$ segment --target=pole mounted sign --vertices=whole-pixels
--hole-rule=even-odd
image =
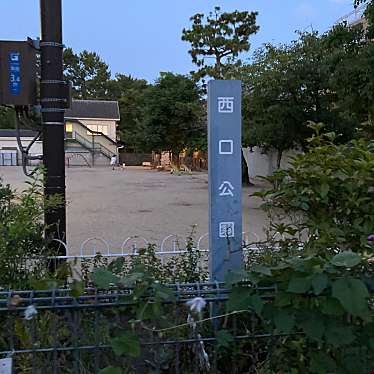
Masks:
[[[36,71],[36,51],[30,43],[26,41],[0,41],[0,104],[15,105],[23,106],[36,104],[36,80],[37,76]]]
[[[212,280],[223,281],[227,271],[240,269],[242,265],[242,200],[241,195],[242,191],[241,160],[241,81],[231,80],[213,80],[208,83],[208,116],[209,178],[209,266]]]

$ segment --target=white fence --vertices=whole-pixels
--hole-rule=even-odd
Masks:
[[[105,257],[118,257],[135,256],[139,255],[139,250],[145,248],[152,243],[143,237],[137,236],[131,236],[124,240],[120,248],[112,248],[108,241],[100,237],[92,237],[88,238],[81,243],[78,254],[73,254],[67,245],[62,241],[54,239],[65,248],[67,255],[53,257],[56,259],[66,260],[87,259],[93,258],[99,254]],[[171,234],[163,238],[159,245],[155,242],[155,255],[161,258],[179,255],[187,252],[186,247],[189,240],[175,234]],[[256,233],[248,232],[242,232],[243,242],[243,251],[254,251],[258,250],[257,244],[252,244],[260,241],[259,237]],[[194,250],[209,253],[208,232],[198,238],[193,248]]]

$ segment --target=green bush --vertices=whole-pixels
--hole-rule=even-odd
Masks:
[[[117,276],[125,276],[132,273],[141,266],[145,272],[153,277],[155,281],[163,283],[181,283],[202,282],[208,280],[208,275],[207,262],[203,253],[195,249],[194,234],[194,229],[187,238],[185,248],[185,252],[177,255],[173,255],[169,257],[165,256],[162,261],[156,254],[157,248],[155,244],[149,244],[147,247],[139,249],[137,255],[126,257],[121,257],[111,261],[106,257],[100,254],[96,255],[93,259],[86,259],[82,260],[81,268],[82,278],[86,286],[90,285],[90,278],[92,271],[102,268],[106,268]]]
[[[44,209],[51,209],[58,203],[58,199],[52,198],[47,201],[44,199],[39,182],[37,177],[29,183],[28,189],[20,193],[17,193],[11,189],[9,185],[4,185],[0,179],[0,287],[4,288],[23,289],[30,287],[33,280],[47,278],[48,269],[47,250],[50,240],[44,236],[44,231],[45,227],[43,221]]]
[[[333,144],[334,134],[318,135],[322,125],[313,125],[318,134],[310,140],[310,147],[307,153],[298,156],[293,160],[289,169],[281,171],[266,179],[274,186],[270,190],[255,194],[264,200],[264,208],[268,213],[270,222],[269,241],[264,244],[264,254],[248,265],[249,271],[243,274],[230,274],[228,280],[250,280],[251,287],[234,286],[229,305],[257,311],[263,327],[272,334],[287,334],[278,338],[271,349],[272,353],[264,363],[265,373],[368,373],[374,370],[372,365],[374,344],[373,299],[371,294],[374,290],[373,268],[374,198],[374,142],[369,139],[358,139],[343,145]],[[272,300],[262,301],[257,289],[275,284],[277,292]]]
[[[261,364],[265,373],[334,373],[359,374],[373,372],[374,329],[372,304],[373,298],[369,291],[374,292],[373,270],[369,262],[356,253],[349,251],[343,251],[327,260],[327,256],[311,255],[289,256],[269,266],[255,264],[249,272],[238,274],[229,274],[227,281],[234,284],[228,303],[228,312],[235,310],[253,310],[258,316],[257,328],[273,336],[272,344],[266,346],[267,355]],[[272,297],[264,298],[262,288],[275,285],[275,292]],[[239,323],[239,331],[248,325],[248,318],[242,318]],[[240,283],[244,280],[250,283]]]
[[[367,239],[374,231],[374,141],[359,139],[343,145],[336,145],[331,141],[325,141],[322,136],[316,136],[310,140],[311,146],[307,153],[296,157],[288,170],[279,171],[267,180],[273,184],[274,188],[264,192],[254,194],[264,199],[264,207],[268,212],[271,224],[270,231],[271,244],[279,245],[284,249],[291,251],[297,248],[302,243],[304,247],[304,253],[318,253],[322,255],[329,255],[341,250],[350,250],[363,254],[370,250]]]

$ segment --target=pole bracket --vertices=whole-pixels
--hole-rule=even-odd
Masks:
[[[41,80],[40,83],[43,84],[58,84],[65,85],[69,84],[69,82],[62,80]]]
[[[39,44],[40,47],[52,47],[63,48],[61,49],[65,48],[65,45],[61,43],[55,42],[47,42],[41,41]]]
[[[42,108],[41,111],[43,113],[64,113],[65,111],[65,109],[59,108]]]
[[[56,122],[46,121],[48,122],[43,122],[43,125],[56,125],[63,126],[65,125],[64,122]]]
[[[52,103],[50,102],[58,103],[56,102],[66,103],[67,101],[67,99],[65,98],[44,98],[40,100],[40,101],[44,103],[49,103],[47,102]]]

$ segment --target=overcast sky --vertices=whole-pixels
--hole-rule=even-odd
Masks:
[[[353,10],[352,0],[144,0],[63,0],[64,43],[79,52],[84,49],[97,52],[109,64],[112,74],[119,72],[154,81],[157,77],[160,71],[171,71],[185,74],[193,69],[188,51],[188,44],[181,41],[181,30],[190,25],[189,17],[198,12],[209,13],[217,4],[225,11],[239,10],[258,11],[259,34],[251,38],[252,46],[250,51],[266,42],[277,43],[291,41],[295,36],[295,30],[313,29],[325,32],[337,19]],[[35,37],[40,35],[39,0],[0,0],[0,40],[24,40],[27,36]]]

